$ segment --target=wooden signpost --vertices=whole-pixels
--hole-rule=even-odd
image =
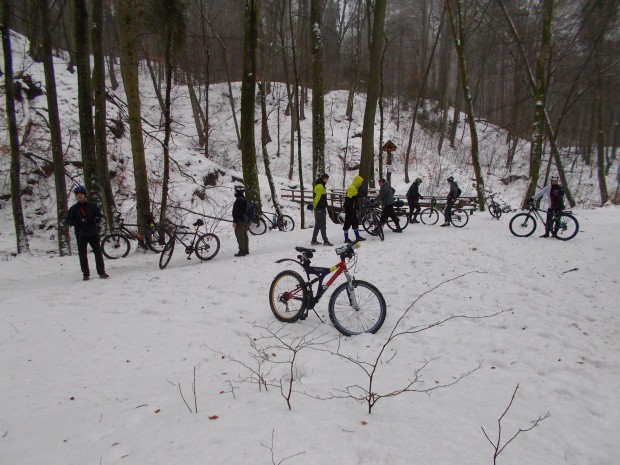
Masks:
[[[392,152],[396,151],[397,148],[394,143],[389,139],[382,147],[382,151],[387,152],[386,179],[389,184],[391,181],[391,172],[393,171],[393,167],[392,163],[393,159],[392,156]]]

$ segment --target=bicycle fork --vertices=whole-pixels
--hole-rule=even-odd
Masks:
[[[355,279],[350,275],[348,271],[345,270],[344,273],[347,280],[348,288],[348,293],[350,304],[355,310],[355,311],[359,311],[359,305],[358,305],[355,293]]]

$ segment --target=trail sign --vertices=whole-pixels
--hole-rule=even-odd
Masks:
[[[387,172],[386,176],[387,182],[391,182],[391,174],[393,170],[392,159],[392,154],[397,148],[395,144],[390,140],[389,140],[383,145],[382,150],[387,152]]]

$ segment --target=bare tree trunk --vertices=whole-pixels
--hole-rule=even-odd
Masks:
[[[20,173],[21,169],[20,156],[20,150],[18,136],[18,131],[15,110],[15,98],[13,76],[12,50],[10,34],[10,27],[11,13],[9,0],[2,0],[2,24],[1,26],[4,57],[5,91],[6,105],[6,115],[8,124],[11,155],[10,180],[11,200],[16,237],[17,254],[26,253],[30,253],[27,233],[24,220],[21,196]]]
[[[111,89],[114,91],[118,89],[119,85],[117,78],[116,79],[115,62],[114,50],[115,49],[111,48],[109,53],[108,60],[108,73],[110,78],[111,84]]]
[[[39,6],[42,16],[42,31],[43,39],[41,53],[44,68],[46,93],[52,154],[54,170],[54,179],[56,195],[57,230],[59,256],[71,254],[69,229],[64,221],[67,215],[68,210],[67,191],[65,177],[60,121],[58,109],[55,75],[52,52],[52,41],[49,17],[49,5],[48,0],[39,0]]]
[[[103,46],[103,0],[93,0],[93,17],[92,36],[94,63],[93,70],[93,83],[95,110],[95,136],[98,177],[102,196],[102,205],[109,231],[113,225],[115,206],[110,177],[108,163],[107,140],[106,113],[105,74],[105,62]]]
[[[267,177],[270,190],[275,211],[278,218],[282,215],[282,211],[278,201],[277,193],[270,168],[270,161],[267,148],[268,140],[268,125],[266,105],[266,98],[264,86],[264,83],[258,83],[258,87],[259,91],[261,108],[261,143],[264,166],[265,166],[265,173]]]
[[[248,199],[256,203],[260,211],[261,201],[256,159],[254,123],[255,90],[256,78],[256,59],[258,12],[258,0],[245,0],[243,52],[243,70],[241,96],[241,148],[242,154],[243,176]]]
[[[370,49],[370,64],[366,105],[364,117],[362,141],[360,165],[359,175],[371,185],[374,179],[374,174],[372,170],[374,155],[374,127],[378,96],[380,85],[380,77],[381,55],[383,47],[384,26],[387,0],[376,0],[375,4],[373,25],[372,42]]]
[[[471,156],[476,180],[477,198],[480,211],[484,211],[485,207],[484,186],[484,181],[479,160],[479,154],[478,139],[472,99],[469,86],[465,55],[466,42],[465,41],[465,29],[464,20],[462,12],[462,0],[456,0],[456,17],[452,6],[451,0],[446,0],[447,9],[449,14],[452,32],[459,63],[462,88],[470,131],[471,143]]]
[[[153,86],[162,114],[165,113],[165,106],[163,98],[161,93],[161,89],[158,83],[157,77],[151,61],[147,49],[146,51],[146,47],[144,51],[145,60]]]
[[[460,71],[457,70],[457,78],[455,84],[455,96],[454,109],[451,128],[450,133],[450,147],[454,149],[455,147],[455,140],[459,122],[460,120],[460,116],[462,100],[462,89],[460,83]]]
[[[201,110],[199,102],[192,82],[192,77],[187,71],[185,74],[192,111],[198,137],[199,143],[201,147],[205,144],[205,133],[203,127],[203,120],[201,120]]]
[[[147,235],[147,226],[151,220],[150,203],[144,145],[142,133],[141,107],[139,89],[138,74],[137,40],[134,23],[135,0],[123,0],[119,5],[121,60],[121,72],[127,97],[132,154],[136,195],[136,204],[139,232],[143,235]]]
[[[159,224],[164,225],[166,220],[169,188],[170,164],[170,158],[169,147],[171,136],[171,94],[173,67],[172,60],[172,31],[169,27],[166,39],[165,50],[165,73],[166,77],[165,86],[164,113],[164,131],[163,154],[163,162],[164,160],[163,170],[162,187]]]
[[[87,30],[88,26],[88,14],[85,0],[74,0],[74,32],[76,48],[78,91],[78,103],[80,130],[81,151],[83,164],[83,173],[86,188],[92,201],[98,205],[102,205],[101,187],[99,181],[93,123],[90,57],[88,45],[89,43]]]
[[[321,27],[322,25],[322,13],[321,0],[311,0],[311,7],[310,22],[312,42],[312,73],[313,77],[312,102],[312,135],[313,157],[313,178],[325,172],[325,130],[323,76],[323,48]]]

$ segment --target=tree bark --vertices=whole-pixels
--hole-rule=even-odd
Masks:
[[[13,77],[12,46],[11,48],[10,26],[11,14],[9,0],[2,0],[2,25],[1,25],[4,60],[6,111],[9,133],[9,139],[11,155],[10,180],[11,201],[16,237],[17,254],[30,253],[27,233],[24,220],[21,195],[20,173],[21,169],[19,140],[15,109],[15,97]]]
[[[59,256],[71,254],[69,229],[65,222],[68,210],[67,191],[64,167],[64,158],[61,135],[61,129],[58,106],[52,51],[52,40],[49,17],[49,5],[48,0],[38,0],[42,18],[42,34],[43,38],[41,56],[44,68],[47,105],[54,172],[54,180],[56,196],[57,230]]]
[[[151,219],[150,203],[147,172],[142,129],[141,107],[138,76],[137,39],[135,29],[135,0],[124,0],[119,3],[121,58],[121,72],[127,97],[132,154],[134,170],[134,177],[136,196],[136,205],[138,221],[138,229],[141,235],[147,235],[147,227],[150,223]]]
[[[264,86],[264,83],[258,83],[259,95],[260,95],[261,115],[261,143],[264,166],[265,166],[265,173],[267,177],[273,204],[277,217],[281,217],[282,213],[278,200],[277,194],[270,167],[270,161],[267,148],[268,140],[268,123],[266,105],[266,98]]]
[[[162,187],[159,224],[164,225],[166,220],[169,189],[170,165],[170,158],[169,147],[171,136],[171,94],[173,67],[172,60],[172,51],[173,43],[172,30],[168,27],[165,46],[165,85],[164,110],[164,131],[163,154],[163,159],[164,163],[163,168]]]
[[[243,70],[241,96],[241,143],[243,175],[247,198],[256,203],[260,211],[261,205],[260,190],[256,160],[254,118],[256,71],[256,59],[258,12],[258,0],[245,0],[244,25],[243,52]]]
[[[313,157],[313,178],[325,172],[325,128],[324,105],[324,86],[323,65],[322,61],[323,57],[323,48],[321,27],[322,23],[322,0],[311,0],[311,7],[310,22],[312,42],[312,73],[313,77],[312,100],[312,135]]]

